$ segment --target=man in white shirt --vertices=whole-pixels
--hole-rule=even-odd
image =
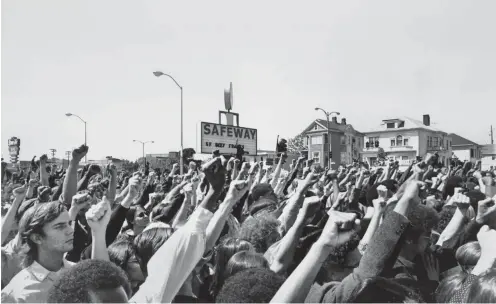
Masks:
[[[37,205],[26,211],[21,220],[19,226],[19,234],[21,237],[23,246],[27,246],[27,251],[24,263],[25,268],[17,274],[1,292],[1,300],[5,303],[21,303],[25,302],[38,303],[46,302],[47,291],[53,282],[56,273],[61,269],[70,265],[64,258],[64,254],[72,249],[73,233],[69,215],[65,207],[61,203],[56,202],[45,203]]]

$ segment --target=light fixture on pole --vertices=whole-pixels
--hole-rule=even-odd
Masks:
[[[331,160],[330,156],[331,146],[330,127],[330,119],[329,119],[332,114],[340,115],[340,113],[338,112],[328,112],[321,108],[317,107],[314,109],[317,111],[321,110],[325,114],[327,121],[327,129],[328,151],[328,155],[327,160],[328,158],[327,167],[330,168],[331,168]]]
[[[75,114],[71,113],[66,113],[65,115],[68,117],[74,116],[80,119],[84,124],[84,143],[86,147],[87,145],[87,122],[84,120],[79,116]],[[85,156],[85,163],[87,163],[87,153]]]
[[[170,75],[164,73],[160,71],[156,71],[152,73],[157,77],[164,76],[166,76],[173,80],[180,90],[181,96],[181,117],[180,115],[181,124],[180,128],[181,132],[181,137],[180,158],[180,173],[182,176],[184,172],[183,157],[183,87]]]
[[[154,141],[148,141],[144,142],[139,140],[133,140],[133,142],[138,142],[142,144],[142,152],[144,164],[144,166],[146,165],[145,150],[144,151],[145,144],[150,143],[154,143]]]

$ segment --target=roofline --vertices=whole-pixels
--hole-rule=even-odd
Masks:
[[[434,132],[439,133],[441,133],[445,135],[447,135],[449,134],[443,131],[436,131],[424,128],[402,128],[400,129],[390,129],[384,130],[372,131],[364,132],[365,136],[366,135],[373,133],[383,133],[395,131],[401,130],[402,131],[409,131],[422,130]]]

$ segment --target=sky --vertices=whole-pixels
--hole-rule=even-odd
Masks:
[[[421,120],[423,114],[430,114],[433,126],[447,132],[453,132],[481,144],[489,143],[490,124],[496,125],[496,41],[494,37],[496,0],[399,1],[395,0],[339,1],[230,1],[38,0],[1,0],[1,121],[2,155],[8,159],[7,140],[14,135],[21,139],[21,160],[27,160],[56,149],[58,158],[84,142],[84,126],[77,118],[64,116],[68,112],[76,113],[88,122],[89,159],[102,159],[108,156],[135,159],[141,156],[141,146],[131,140],[156,141],[146,146],[146,153],[166,153],[180,150],[180,91],[170,79],[153,77],[152,72],[158,70],[172,74],[184,88],[184,147],[196,147],[198,121],[218,122],[218,110],[224,110],[223,92],[233,81],[234,97],[233,111],[240,113],[240,126],[258,129],[258,148],[273,150],[277,135],[290,138],[302,131],[315,119],[324,117],[313,109],[318,106],[330,111],[339,111],[355,129],[363,132],[375,128],[383,119],[406,116]]]

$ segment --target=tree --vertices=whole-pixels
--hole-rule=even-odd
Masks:
[[[288,153],[301,153],[302,151],[307,149],[307,145],[305,143],[305,137],[303,134],[299,134],[294,137],[295,138],[290,138],[287,143]]]

